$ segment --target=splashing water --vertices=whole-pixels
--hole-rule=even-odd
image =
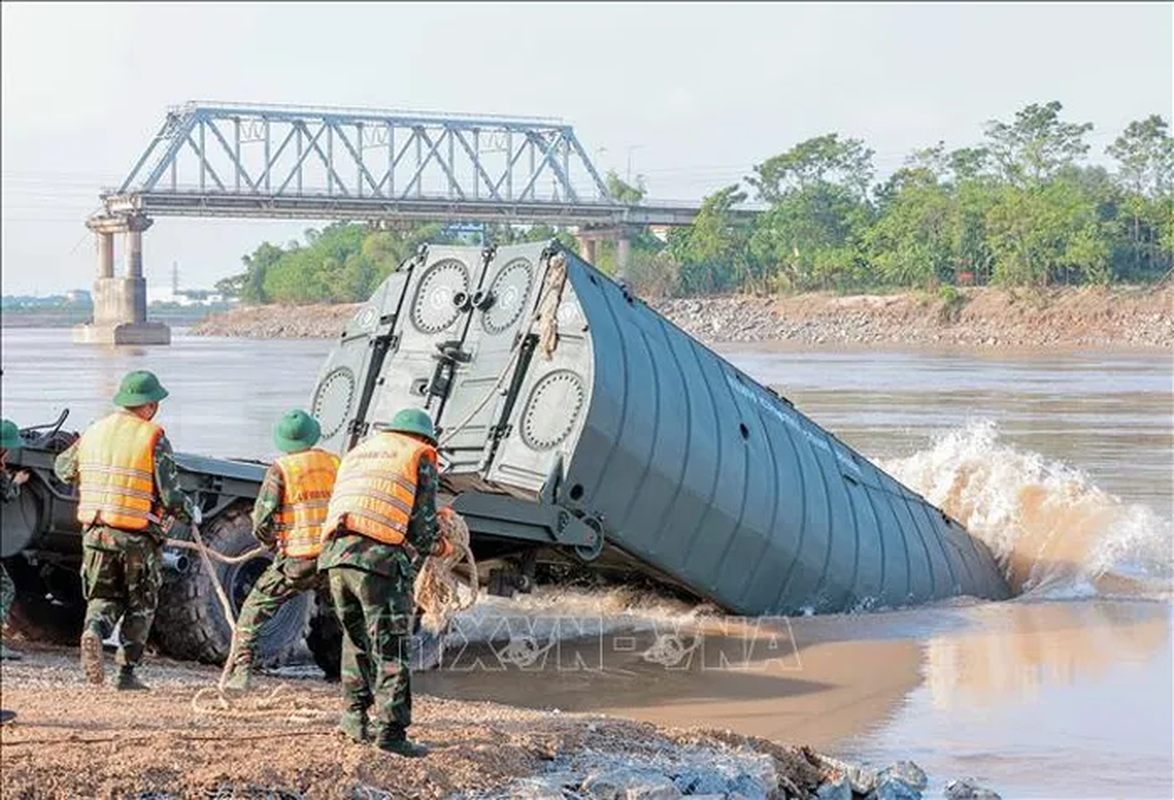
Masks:
[[[456,615],[455,629],[465,641],[478,642],[518,632],[546,639],[572,639],[623,631],[670,630],[704,624],[708,618],[721,616],[718,608],[706,603],[696,604],[658,594],[651,590],[620,586],[603,589],[540,585],[530,594],[519,594],[508,600],[492,596],[482,591],[475,606]]]
[[[1014,590],[1027,596],[1052,598],[1107,595],[1173,599],[1174,533],[1171,522],[1144,505],[1129,504],[1093,485],[1084,473],[1060,462],[1048,461],[1039,453],[1024,452],[1002,441],[995,423],[982,420],[944,434],[930,448],[907,457],[879,461],[881,467],[954,517],[991,548]]]
[[[928,448],[902,458],[875,460],[883,469],[951,515],[988,546],[999,561],[1014,591],[1029,599],[1061,599],[1106,596],[1174,601],[1174,526],[1145,505],[1127,503],[1094,485],[1082,471],[1036,453],[1023,451],[1002,440],[995,423],[983,420],[942,434]],[[652,626],[698,626],[721,611],[707,604],[696,605],[647,590],[622,586],[600,589],[540,585],[531,595],[518,595],[508,602],[483,594],[474,608],[459,615],[458,626],[469,641],[486,640],[504,615],[526,619],[536,635],[551,635],[554,622],[573,618],[582,627],[554,634],[646,629]]]

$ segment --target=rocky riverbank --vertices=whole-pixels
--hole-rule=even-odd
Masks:
[[[131,797],[166,799],[188,797],[359,798],[373,800],[396,797],[523,798],[622,798],[666,800],[687,796],[717,798],[920,798],[928,786],[924,772],[908,761],[877,770],[846,764],[803,748],[721,731],[668,728],[595,714],[570,714],[424,696],[416,697],[414,735],[433,749],[427,759],[409,760],[350,742],[335,732],[340,700],[337,688],[318,679],[260,679],[251,695],[223,703],[213,691],[218,669],[153,657],[141,672],[153,691],[128,698],[108,688],[94,688],[81,681],[74,649],[24,642],[25,658],[2,665],[3,706],[18,710],[18,720],[0,733],[0,793],[4,798]],[[948,797],[994,797],[998,795],[955,794]]]
[[[706,343],[793,343],[807,345],[885,345],[1031,348],[1046,347],[1154,347],[1174,349],[1174,287],[1080,287],[1029,291],[974,288],[947,294],[906,293],[844,296],[825,292],[786,296],[727,296],[650,301],[650,305],[676,324]],[[242,307],[211,317],[191,330],[197,335],[267,338],[334,338],[360,306],[356,305],[315,305],[295,307],[274,306]]]

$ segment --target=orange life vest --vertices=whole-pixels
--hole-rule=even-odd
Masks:
[[[402,544],[405,540],[408,524],[416,497],[416,481],[420,460],[427,460],[435,466],[437,462],[437,450],[430,445],[396,432],[381,431],[346,454],[342,460],[324,526],[328,537],[340,526],[387,544]]]
[[[82,435],[78,447],[78,465],[80,492],[78,519],[83,525],[98,523],[129,531],[145,530],[151,522],[159,522],[161,518],[155,485],[155,447],[163,432],[162,427],[128,412],[118,411],[95,423]]]
[[[278,549],[281,555],[302,558],[316,557],[322,549],[322,524],[325,520],[339,465],[338,457],[317,448],[280,456],[275,463],[281,473],[283,484],[283,502],[274,515]]]

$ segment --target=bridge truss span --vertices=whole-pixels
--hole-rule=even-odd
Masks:
[[[614,200],[571,127],[554,119],[456,115],[351,109],[193,102],[172,110],[121,186],[101,194],[109,214],[302,218],[378,217],[511,219],[585,224],[621,221],[625,206]]]

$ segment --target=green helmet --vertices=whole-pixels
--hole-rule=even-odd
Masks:
[[[417,408],[408,408],[398,411],[389,423],[382,427],[386,430],[422,436],[435,445],[436,437],[433,421],[430,415],[424,410]]]
[[[151,371],[140,370],[127,373],[122,380],[119,391],[112,400],[116,405],[126,408],[132,408],[160,401],[168,396],[168,392],[162,386],[155,375]]]
[[[276,446],[284,452],[289,453],[313,447],[319,440],[321,433],[320,423],[308,413],[300,409],[295,409],[285,413],[278,421],[274,427],[273,435]]]
[[[0,421],[0,448],[7,450],[16,450],[22,447],[23,443],[19,433],[19,429],[17,425],[10,420],[4,419]]]

